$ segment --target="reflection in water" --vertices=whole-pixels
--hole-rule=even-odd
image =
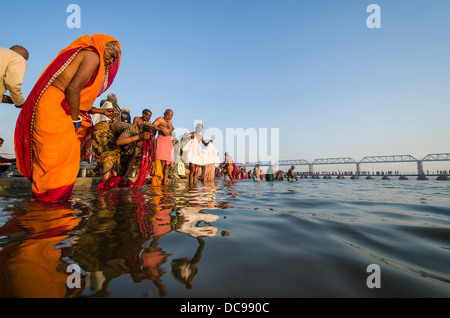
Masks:
[[[361,181],[342,183],[311,180],[301,182],[227,182],[189,187],[187,183],[179,182],[166,186],[111,190],[100,193],[96,191],[75,191],[69,204],[53,205],[31,201],[31,194],[0,197],[0,297],[281,297],[449,297],[450,281],[448,274],[449,252],[449,196],[450,184],[413,182],[390,184]],[[369,264],[378,264],[382,269],[382,288],[377,290],[366,288],[366,269]],[[81,272],[81,287],[69,288],[65,283],[71,275],[65,271],[72,264],[79,265]],[[223,238],[229,234],[224,228],[232,229],[231,238]]]
[[[166,296],[167,292],[162,278],[167,272],[164,268],[172,254],[160,246],[160,239],[172,231],[194,237],[199,246],[193,258],[178,258],[171,261],[172,273],[176,279],[189,286],[198,271],[197,266],[206,242],[200,237],[211,237],[217,235],[217,229],[210,224],[218,219],[218,216],[201,212],[205,209],[215,209],[215,198],[216,186],[189,188],[186,184],[178,183],[172,185],[147,188],[129,189],[117,189],[99,193],[87,201],[75,199],[66,205],[57,206],[33,201],[14,204],[13,212],[7,224],[0,228],[0,273],[0,297],[111,297],[109,290],[112,281],[127,274],[136,283],[147,281],[153,283],[159,296]],[[78,289],[70,289],[65,285],[71,272],[67,273],[66,269],[69,264],[77,264],[81,269],[82,286]],[[1,244],[4,238],[8,238],[7,243]]]
[[[167,259],[170,255],[162,250],[158,245],[159,241],[159,238],[154,238],[148,246],[143,246],[143,252],[141,256],[142,260],[142,279],[144,279],[153,282],[156,287],[160,296],[166,296],[167,294],[165,287],[162,282],[161,277],[166,273],[162,270],[161,265],[166,263]]]
[[[201,254],[203,250],[205,245],[205,241],[198,237],[197,240],[199,245],[195,254],[192,258],[193,259],[185,258],[174,259],[172,262],[172,273],[177,280],[184,284],[185,284],[186,288],[191,289],[192,287],[192,281],[197,273],[198,273],[198,269],[196,265],[200,262]]]
[[[172,266],[172,273],[176,280],[184,284],[188,289],[192,289],[192,282],[198,271],[197,265],[200,261],[202,252],[205,246],[205,241],[200,237],[212,237],[217,235],[217,228],[209,224],[218,220],[219,216],[202,212],[206,209],[215,209],[215,197],[217,190],[217,186],[213,183],[208,183],[209,186],[203,188],[203,193],[196,187],[190,189],[187,196],[188,200],[184,203],[188,206],[181,207],[177,212],[178,223],[177,221],[176,231],[182,233],[186,234],[196,239],[198,243],[198,247],[192,259],[187,257],[174,259],[171,264]]]
[[[179,210],[177,214],[179,218],[179,223],[176,230],[181,233],[184,233],[190,236],[194,237],[198,237],[205,236],[212,237],[217,234],[217,228],[209,224],[215,221],[217,221],[218,217],[217,215],[202,213],[203,207],[184,207]],[[207,223],[203,227],[202,222]]]
[[[67,291],[66,286],[66,281],[69,275],[65,270],[68,264],[62,260],[64,254],[61,249],[57,248],[58,244],[69,237],[69,231],[75,228],[80,220],[76,215],[77,211],[71,209],[69,205],[48,205],[44,203],[32,201],[24,204],[16,210],[9,221],[9,227],[2,227],[2,234],[7,236],[14,232],[7,233],[14,227],[28,233],[20,243],[8,246],[0,251],[0,258],[2,262],[0,297],[62,297],[74,292],[78,294],[77,290]]]
[[[160,278],[164,273],[160,268],[170,254],[158,247],[159,238],[170,232],[175,219],[171,214],[174,204],[172,194],[162,187],[153,187],[150,192],[145,189],[119,189],[98,194],[98,202],[77,244],[73,258],[86,272],[90,273],[91,279],[90,289],[93,297],[108,297],[108,286],[111,281],[125,274],[130,274],[134,282],[140,282],[144,280],[153,281],[162,297],[166,294]]]

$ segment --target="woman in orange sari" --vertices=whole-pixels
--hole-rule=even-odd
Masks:
[[[79,171],[80,153],[80,144],[90,133],[92,129],[92,121],[90,113],[102,113],[113,118],[115,114],[92,106],[96,99],[111,86],[119,66],[121,53],[119,42],[108,35],[96,34],[92,36],[86,35],[79,38],[59,53],[41,75],[26,101],[18,118],[15,131],[15,147],[18,171],[32,182],[32,194],[39,201],[52,203],[69,201],[74,184]]]

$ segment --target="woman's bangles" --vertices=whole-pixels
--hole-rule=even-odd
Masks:
[[[72,120],[73,124],[75,128],[79,128],[81,125],[82,118],[80,117],[78,117],[78,120]]]

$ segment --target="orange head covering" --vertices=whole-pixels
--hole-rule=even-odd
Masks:
[[[102,34],[94,34],[93,36],[87,35],[82,36],[76,40],[66,48],[60,52],[56,58],[50,63],[41,75],[30,93],[20,113],[16,124],[15,135],[15,145],[17,164],[20,173],[30,180],[32,179],[31,163],[32,141],[31,134],[34,128],[34,123],[33,118],[35,114],[37,106],[42,95],[56,78],[82,49],[89,49],[95,51],[100,57],[100,64],[96,72],[83,89],[83,93],[80,102],[80,111],[87,111],[91,108],[96,98],[104,92],[110,87],[119,68],[121,53],[115,62],[108,66],[104,67],[104,51],[106,46],[109,42],[114,41],[120,49],[120,42],[108,35]],[[68,105],[65,99],[60,105],[67,111]]]
[[[58,56],[62,55],[66,52],[70,52],[74,50],[78,51],[81,49],[90,49],[96,51],[100,58],[100,65],[96,74],[83,90],[82,98],[80,102],[80,110],[87,111],[91,108],[96,98],[106,91],[111,85],[117,73],[120,63],[121,53],[114,63],[106,67],[102,67],[104,59],[104,53],[106,45],[110,42],[115,42],[120,49],[120,42],[108,35],[102,34],[94,34],[93,36],[85,35],[79,38],[66,48],[59,53]]]

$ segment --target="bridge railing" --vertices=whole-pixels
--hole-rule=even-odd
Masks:
[[[350,157],[336,158],[326,158],[316,159],[311,163],[304,159],[290,160],[280,160],[277,162],[273,163],[269,161],[264,161],[241,163],[237,164],[238,166],[253,167],[258,164],[263,167],[266,166],[285,166],[308,165],[311,173],[314,165],[329,165],[352,164],[356,164],[358,174],[360,171],[360,165],[370,163],[399,163],[416,162],[418,166],[418,175],[423,174],[423,169],[422,162],[424,161],[428,162],[443,161],[450,161],[450,153],[437,153],[435,154],[429,154],[419,160],[410,155],[399,155],[377,156],[367,156],[358,161],[356,161]]]

